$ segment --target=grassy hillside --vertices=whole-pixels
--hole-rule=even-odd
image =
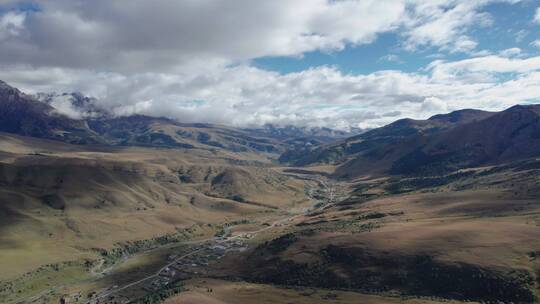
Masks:
[[[252,158],[204,151],[197,153],[166,149],[116,148],[76,146],[43,140],[31,139],[3,134],[0,148],[2,152],[0,160],[0,222],[2,254],[2,278],[13,277],[46,264],[76,259],[92,259],[98,257],[97,250],[113,248],[117,243],[135,240],[145,240],[168,234],[174,234],[194,226],[202,232],[207,225],[253,217],[270,212],[278,212],[290,205],[305,203],[303,184],[282,175],[264,166],[256,155]],[[238,163],[254,163],[260,165],[238,165]]]
[[[221,266],[248,281],[281,285],[353,290],[371,293],[393,293],[420,297],[429,296],[464,301],[507,302],[532,303],[538,300],[540,264],[538,260],[540,228],[537,179],[540,174],[534,161],[506,166],[474,169],[472,173],[459,175],[433,184],[410,180],[362,180],[351,184],[351,196],[333,206],[300,218],[277,234],[272,235],[241,257],[232,257]],[[406,191],[394,192],[396,182],[406,185]],[[239,270],[230,269],[228,265],[245,265]],[[237,263],[236,258],[247,262]]]

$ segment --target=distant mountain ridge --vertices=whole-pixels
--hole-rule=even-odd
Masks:
[[[351,137],[336,144],[324,145],[310,149],[291,150],[284,153],[280,158],[281,162],[286,162],[299,166],[318,164],[338,164],[336,175],[340,177],[354,177],[366,174],[379,174],[386,173],[412,175],[420,175],[443,174],[466,167],[488,165],[540,156],[540,105],[519,105],[500,112],[490,112],[468,109],[437,115],[425,120],[402,119],[383,127],[371,130],[363,134]]]
[[[396,144],[405,139],[416,135],[433,133],[450,128],[456,125],[488,117],[494,113],[479,110],[465,109],[446,114],[436,115],[426,120],[401,119],[382,127],[370,130],[364,133],[350,137],[336,144],[317,147],[313,148],[307,147],[300,150],[290,150],[284,153],[279,159],[283,162],[288,162],[298,166],[302,166],[317,163],[337,163],[342,162],[352,155],[359,153],[371,151],[375,153],[376,149],[391,145]]]
[[[89,129],[85,121],[72,119],[66,116],[55,113],[55,109],[46,103],[41,102],[29,95],[23,93],[17,89],[10,86],[5,83],[0,81],[0,131],[22,135],[42,138],[55,139],[61,139],[67,142],[76,143],[99,143],[99,139],[96,136],[95,132]]]
[[[382,174],[417,175],[443,174],[466,167],[488,165],[540,156],[540,105],[518,105],[501,112],[492,112],[470,109],[461,110],[446,114],[435,115],[425,120],[402,119],[388,125],[361,133],[359,129],[349,132],[320,128],[311,128],[290,126],[282,127],[268,125],[258,128],[243,129],[203,123],[181,123],[172,119],[139,115],[113,117],[96,107],[92,99],[77,93],[41,95],[36,97],[26,94],[0,81],[0,131],[21,135],[62,141],[68,143],[213,150],[217,149],[234,152],[250,152],[272,154],[282,162],[298,166],[321,164],[337,164],[336,177],[351,178],[364,175]],[[59,100],[83,113],[79,118],[64,115],[53,106]]]
[[[221,149],[234,152],[255,152],[270,153],[278,155],[288,149],[297,148],[308,145],[317,145],[343,138],[355,134],[324,128],[302,128],[289,126],[281,128],[269,125],[259,128],[244,129],[201,123],[181,123],[172,119],[142,115],[114,116],[96,106],[95,99],[76,93],[41,93],[34,96],[28,95],[0,80],[0,131],[21,135],[62,141],[77,144],[92,144],[195,149]]]

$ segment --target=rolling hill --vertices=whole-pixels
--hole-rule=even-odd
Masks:
[[[208,226],[286,210],[293,205],[305,203],[304,184],[280,174],[259,161],[219,152],[128,147],[118,147],[74,145],[45,140],[0,133],[0,241],[3,258],[0,262],[4,277],[23,273],[41,265],[69,260],[76,256],[94,259],[97,247],[108,251],[121,242],[150,239],[196,227],[199,233],[210,233],[217,228]]]
[[[251,283],[293,287],[309,295],[309,289],[347,290],[380,295],[400,295],[402,299],[415,299],[483,303],[538,303],[540,265],[536,253],[539,249],[540,224],[538,199],[540,191],[537,181],[540,174],[538,159],[491,167],[468,168],[467,172],[441,177],[395,177],[373,178],[365,177],[357,182],[344,184],[350,187],[349,197],[298,217],[286,227],[262,238],[249,250],[239,255],[232,255],[215,267],[214,277],[233,275]]]

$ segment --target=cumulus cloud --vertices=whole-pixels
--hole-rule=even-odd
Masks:
[[[525,74],[540,70],[540,56],[525,58],[511,58],[493,55],[478,57],[451,62],[447,62],[442,60],[438,60],[431,63],[428,67],[432,74],[433,78],[439,81],[454,81],[474,83],[486,83],[495,82],[497,76],[506,73],[514,73]]]
[[[484,3],[477,1],[423,1],[419,1],[419,4],[411,9],[412,13],[407,22],[410,29],[404,33],[407,39],[405,43],[407,49],[414,50],[420,47],[429,46],[434,46],[449,49],[455,52],[465,52],[473,50],[477,44],[473,39],[466,34],[467,27],[475,23],[484,24],[489,23],[489,15],[483,13],[479,13],[476,9]]]
[[[430,113],[443,113],[447,112],[448,108],[447,103],[444,101],[436,97],[426,97],[422,103],[421,109],[423,112]]]
[[[197,1],[137,0],[122,2],[103,0],[88,1],[80,0],[39,1],[40,11],[28,13],[24,21],[24,34],[17,39],[6,43],[0,49],[0,61],[19,62],[40,66],[99,69],[125,73],[144,72],[182,71],[199,69],[209,65],[224,65],[265,56],[299,56],[305,52],[317,50],[340,50],[347,44],[357,45],[372,42],[380,33],[392,30],[397,26],[405,8],[405,0],[372,1],[283,0],[267,1]]]
[[[426,47],[437,47],[444,51],[448,51],[452,53],[475,53],[478,42],[468,34],[468,30],[473,26],[482,27],[487,27],[492,25],[494,21],[492,17],[489,13],[480,11],[482,8],[491,3],[505,3],[514,4],[520,2],[520,0],[471,0],[467,1],[453,0],[435,0],[431,1],[411,0],[413,5],[410,5],[409,14],[405,15],[405,28],[403,35],[406,39],[404,44],[407,49],[411,50],[415,50]]]
[[[0,63],[21,63],[39,66],[78,68],[125,73],[162,72],[187,72],[211,67],[242,63],[263,56],[298,56],[311,51],[339,51],[347,45],[358,45],[373,42],[379,34],[399,30],[405,38],[405,47],[411,50],[421,47],[432,46],[456,52],[470,52],[476,48],[477,42],[466,33],[472,25],[486,26],[491,23],[491,16],[479,9],[492,2],[516,2],[516,0],[437,0],[431,1],[409,0],[344,0],[338,1],[320,0],[226,1],[208,0],[202,1],[134,0],[121,2],[106,0],[51,0],[34,2],[40,9],[24,13],[7,12],[0,21],[0,33],[10,33],[12,39],[3,42],[0,51]]]
[[[425,118],[435,113],[468,107],[498,110],[516,103],[538,100],[540,96],[538,85],[540,57],[526,57],[514,47],[493,55],[477,50],[478,42],[468,33],[472,26],[490,26],[495,21],[481,9],[493,2],[514,3],[518,0],[361,0],[313,0],[233,1],[199,0],[169,1],[51,0],[35,2],[39,9],[33,11],[1,10],[0,17],[0,78],[30,93],[79,91],[97,98],[97,106],[120,116],[137,113],[171,117],[186,122],[208,122],[244,126],[271,123],[345,128],[349,126],[376,127],[402,117]],[[433,47],[442,57],[448,53],[465,53],[474,58],[452,61],[439,59],[417,72],[381,71],[365,74],[347,74],[332,66],[320,66],[293,73],[283,74],[254,67],[251,62],[257,58],[271,56],[300,57],[311,51],[338,52],[346,47],[371,43],[380,35],[389,31],[397,35],[400,45],[410,51]],[[59,111],[75,117],[80,114],[68,103],[59,99],[55,104]],[[380,60],[401,60],[391,55]],[[0,4],[15,5],[11,0]]]
[[[464,108],[481,108],[489,110],[500,110],[520,102],[540,101],[540,57],[513,59],[495,56],[487,56],[452,62],[436,61],[430,65],[427,73],[408,73],[397,71],[383,71],[362,75],[346,74],[333,67],[320,67],[284,75],[244,65],[216,69],[212,73],[185,75],[159,73],[148,73],[128,76],[117,73],[105,73],[97,74],[68,69],[20,67],[15,70],[0,69],[0,78],[11,78],[14,85],[18,85],[27,90],[43,91],[76,89],[96,97],[99,106],[119,115],[126,115],[137,113],[170,117],[186,122],[208,122],[241,126],[261,125],[265,123],[336,127],[376,127],[401,117],[426,118],[434,114]],[[497,76],[502,73],[517,73],[518,76],[501,81]],[[471,75],[492,75],[479,81],[471,81]],[[32,79],[32,85],[26,85],[27,79]]]

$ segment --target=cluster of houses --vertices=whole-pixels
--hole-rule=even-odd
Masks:
[[[208,265],[212,262],[220,259],[227,254],[231,252],[238,252],[246,250],[248,247],[246,241],[254,235],[248,233],[233,237],[225,236],[191,247],[191,253],[181,256],[173,254],[167,256],[168,266],[163,268],[158,275],[151,279],[142,281],[142,289],[149,293],[167,289],[171,284],[197,277],[204,276]],[[125,296],[118,294],[105,297],[97,297],[96,295],[110,294],[110,291],[119,288],[116,285],[105,289],[99,293],[95,293],[87,303],[92,304],[122,304],[129,303],[130,299]]]
[[[143,288],[148,291],[155,291],[164,288],[172,283],[190,279],[204,274],[205,268],[210,262],[221,259],[226,254],[230,252],[238,252],[247,249],[247,245],[243,240],[237,239],[218,242],[201,244],[193,249],[194,254],[180,258],[174,255],[169,256],[168,258],[172,263],[161,271],[158,277],[146,284]]]

